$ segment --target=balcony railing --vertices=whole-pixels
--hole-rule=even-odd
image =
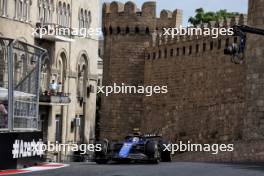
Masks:
[[[56,105],[68,105],[71,101],[70,96],[69,98],[70,94],[69,93],[57,92],[47,91],[43,91],[45,92],[41,93],[39,100],[40,101],[40,105],[51,105],[49,106]]]
[[[73,41],[73,37],[72,32],[73,31],[71,28],[67,27],[52,23],[40,23],[40,22],[36,24],[35,38],[40,39],[42,39],[52,41],[60,41],[69,42]]]

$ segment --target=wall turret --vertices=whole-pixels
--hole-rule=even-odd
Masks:
[[[177,9],[172,12],[168,10],[162,10],[160,14],[160,18],[157,19],[157,28],[160,29],[170,27],[180,27],[178,26],[182,25],[182,10],[178,9]]]
[[[144,81],[144,61],[145,63],[144,52],[145,48],[149,47],[152,36],[151,34],[155,33],[157,20],[156,19],[156,2],[145,2],[140,10],[133,2],[122,3],[114,1],[115,2],[104,4],[103,11],[103,19],[102,24],[104,31],[104,66],[103,85],[113,85],[115,83],[119,85],[123,83],[127,85],[142,85]],[[136,94],[131,95],[121,94],[117,94],[102,98],[102,126],[101,137],[109,137],[113,139],[121,139],[135,128],[139,127],[143,108],[142,103],[142,95]]]
[[[109,35],[116,34],[140,34],[149,33],[154,31],[156,27],[156,22],[155,18],[156,14],[156,3],[154,2],[146,2],[143,4],[141,10],[137,8],[136,4],[130,1],[124,4],[119,2],[113,1],[115,2],[104,4],[103,9],[103,26],[105,34],[106,35],[111,34]]]
[[[257,35],[253,34],[247,34],[246,58],[247,68],[247,111],[244,120],[244,138],[249,140],[254,139],[264,139],[264,133],[263,135],[264,127],[264,120],[263,116],[264,112],[264,92],[263,90],[264,84],[263,80],[264,76],[264,49],[263,45],[264,41],[264,36]],[[249,0],[248,22],[249,26],[260,28],[264,29],[264,5],[263,0]]]
[[[134,33],[144,34],[153,33],[157,29],[161,29],[165,27],[179,27],[182,23],[182,11],[178,9],[172,12],[167,10],[162,10],[160,14],[160,18],[156,17],[156,2],[145,2],[139,10],[136,5],[136,4],[130,1],[124,4],[123,3],[115,1],[111,3],[105,3],[103,7],[103,26],[105,34],[136,34]]]

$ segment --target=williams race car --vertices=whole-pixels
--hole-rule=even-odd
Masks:
[[[138,161],[152,163],[158,165],[159,161],[166,162],[171,162],[171,155],[170,151],[166,151],[164,146],[169,143],[163,140],[161,136],[153,135],[140,135],[139,133],[135,133],[127,136],[124,141],[120,142],[111,142],[106,139],[96,142],[96,144],[101,144],[102,150],[94,152],[94,161],[98,164],[105,164],[110,161],[123,162]]]

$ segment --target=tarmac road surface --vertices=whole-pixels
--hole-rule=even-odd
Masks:
[[[217,164],[199,163],[177,162],[172,162],[170,163],[161,163],[157,165],[145,164],[116,164],[98,165],[94,163],[68,163],[71,165],[69,167],[61,168],[61,169],[29,173],[25,174],[17,174],[20,176],[264,176],[264,164],[255,165],[243,164]]]

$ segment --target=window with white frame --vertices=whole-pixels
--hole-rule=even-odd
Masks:
[[[66,24],[66,15],[67,11],[66,7],[66,3],[63,3],[62,16],[62,24],[60,25],[64,26],[68,26]]]
[[[6,17],[7,15],[7,0],[0,0],[0,15]]]
[[[92,19],[91,16],[91,11],[88,11],[88,28],[92,27],[91,26]]]
[[[79,28],[84,28],[89,29],[91,24],[91,12],[85,9],[85,10],[82,8],[81,7],[79,14]]]
[[[62,26],[66,27],[70,27],[70,22],[71,10],[70,5],[65,3],[66,2],[62,3],[61,1],[58,2],[57,11],[57,23]]]
[[[70,25],[70,19],[71,13],[70,6],[68,3],[67,8],[66,15],[66,19],[67,27],[71,26]]]
[[[79,15],[79,27],[80,29],[83,28],[84,24],[83,24],[84,22],[83,19],[84,21],[83,16],[84,18],[83,12],[84,14],[83,9],[81,9]]]
[[[30,6],[32,5],[32,1],[30,0],[15,0],[15,11],[14,18],[17,20],[28,22],[30,21]]]
[[[38,20],[42,23],[52,23],[53,21],[54,4],[54,0],[39,0],[38,3]]]
[[[86,9],[84,12],[84,23],[83,27],[86,28],[88,28],[88,13]]]
[[[59,24],[60,26],[61,22],[62,10],[62,4],[63,3],[59,2],[57,8],[57,24]]]

